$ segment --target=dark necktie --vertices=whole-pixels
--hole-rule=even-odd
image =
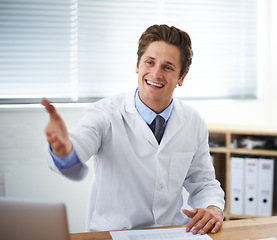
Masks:
[[[161,140],[161,131],[163,127],[165,121],[164,118],[159,115],[157,115],[155,119],[155,125],[154,134],[158,142],[159,144]]]

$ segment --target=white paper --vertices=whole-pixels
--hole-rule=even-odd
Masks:
[[[259,240],[276,240],[276,238],[272,237],[270,238],[258,239]]]
[[[162,240],[160,239],[167,240],[165,239],[172,240],[212,240],[212,238],[207,235],[208,234],[202,235],[198,234],[194,235],[190,232],[186,232],[185,228],[171,228],[169,229],[160,229],[138,230],[116,231],[111,231],[110,233],[112,237],[113,240]]]

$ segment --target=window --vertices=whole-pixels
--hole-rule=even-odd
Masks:
[[[0,0],[0,103],[18,103],[39,102],[40,98],[45,97],[58,102],[67,102],[86,101],[93,98],[99,98],[112,95],[118,92],[128,91],[137,86],[137,77],[135,73],[137,42],[142,32],[150,25],[163,23],[176,26],[188,32],[192,39],[192,45],[194,56],[191,68],[182,87],[176,89],[175,96],[189,99],[220,99],[224,98],[247,99],[257,97],[257,1],[235,0],[146,0],[142,1],[134,0],[46,0],[12,0],[6,1]]]
[[[56,98],[62,99],[69,98],[73,99],[76,98],[77,74],[78,39],[77,2],[67,1],[42,1],[38,0],[29,1],[0,1],[0,97],[3,102],[19,102],[37,101],[42,97]]]

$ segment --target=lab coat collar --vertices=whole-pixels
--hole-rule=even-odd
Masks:
[[[171,115],[169,119],[162,139],[160,145],[157,142],[154,135],[151,130],[142,118],[138,112],[135,106],[135,93],[136,89],[135,89],[128,94],[127,93],[125,104],[125,108],[126,114],[128,114],[129,123],[134,130],[137,131],[137,134],[142,134],[149,142],[151,144],[155,147],[161,149],[165,146],[166,146],[168,142],[172,140],[172,139],[182,126],[180,123],[182,118],[186,117],[182,110],[181,112],[180,109],[180,102],[175,99]]]
[[[183,125],[179,123],[182,123],[181,119],[186,118],[186,113],[184,113],[183,109],[181,110],[180,102],[175,99],[174,102],[174,104],[170,118],[169,117],[168,122],[164,132],[163,137],[160,144],[160,147],[166,146],[168,142],[173,140],[176,135],[180,130],[183,126]]]
[[[157,148],[159,145],[153,133],[147,124],[140,115],[137,110],[135,106],[135,95],[136,89],[133,90],[133,91],[128,94],[127,94],[125,102],[125,110],[128,117],[126,117],[126,122],[127,120],[129,124],[135,132],[136,130],[136,134],[141,135],[152,145]]]

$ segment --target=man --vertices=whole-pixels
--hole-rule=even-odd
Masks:
[[[191,63],[192,54],[190,37],[184,32],[176,28],[165,25],[153,25],[144,32],[139,40],[137,68],[138,78],[138,89],[130,93],[122,94],[104,99],[90,105],[84,112],[78,125],[68,133],[65,124],[52,105],[45,98],[42,103],[50,114],[50,119],[45,131],[49,145],[48,161],[51,168],[56,171],[71,179],[78,180],[84,178],[87,172],[86,162],[93,156],[94,170],[94,176],[90,190],[87,229],[91,231],[97,231],[186,224],[188,217],[191,219],[187,227],[187,231],[204,234],[209,230],[213,233],[217,232],[222,224],[222,213],[224,206],[224,193],[215,177],[214,170],[209,153],[208,140],[208,133],[205,123],[195,111],[178,99],[173,99],[173,93],[175,88],[182,85]],[[181,209],[183,204],[182,193],[184,187],[189,193],[188,203],[194,210]],[[156,115],[161,122],[155,120]],[[161,124],[161,130],[156,130]]]

